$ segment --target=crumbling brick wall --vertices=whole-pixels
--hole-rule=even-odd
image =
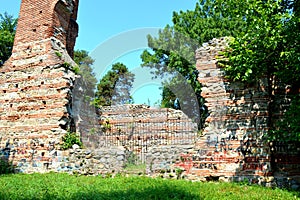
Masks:
[[[298,187],[300,171],[298,170],[300,165],[299,158],[299,149],[293,144],[269,143],[264,138],[268,133],[271,124],[275,125],[275,121],[283,115],[290,102],[288,93],[283,85],[277,85],[275,91],[270,91],[269,82],[263,77],[254,84],[250,84],[226,80],[224,71],[218,64],[218,60],[221,56],[220,52],[224,51],[228,46],[227,38],[212,39],[196,51],[197,68],[199,72],[198,80],[202,85],[202,96],[205,100],[205,104],[208,109],[208,116],[205,122],[204,130],[195,147],[196,152],[189,158],[193,160],[192,167],[189,173],[192,179],[196,177],[216,177],[229,180],[242,180],[248,177],[252,182],[270,185],[277,181],[277,185],[283,184],[283,180],[290,180],[289,184]]]
[[[179,168],[185,171],[180,175],[186,177],[190,180],[205,180],[242,181],[246,179],[253,183],[257,183],[268,186],[274,186],[300,188],[300,176],[299,165],[300,167],[299,147],[296,143],[269,142],[263,137],[267,135],[271,124],[275,125],[277,120],[282,117],[289,105],[290,99],[289,92],[284,85],[275,85],[276,90],[270,91],[269,82],[263,77],[254,84],[231,81],[225,78],[225,74],[222,67],[218,66],[218,59],[222,57],[220,53],[228,47],[228,42],[227,38],[222,38],[218,39],[213,39],[209,41],[196,51],[196,66],[199,73],[198,79],[202,86],[202,91],[201,95],[205,100],[205,105],[208,110],[208,116],[205,121],[203,132],[199,136],[195,145],[192,149],[188,146],[182,148],[181,152],[177,152],[175,158],[172,157],[174,164],[162,155],[169,155],[169,152],[174,152],[173,147],[168,146],[152,149],[151,153],[148,158],[149,166],[150,171],[164,177],[173,176]]]
[[[195,160],[195,173],[201,176],[215,176],[232,177],[240,175],[253,177],[267,175],[271,172],[270,163],[269,148],[267,144],[263,142],[262,137],[268,132],[268,113],[269,101],[267,87],[267,82],[263,79],[254,85],[249,85],[238,82],[231,82],[225,79],[223,69],[217,65],[217,59],[221,56],[220,52],[226,50],[228,41],[225,37],[220,39],[214,39],[205,44],[196,52],[197,66],[199,73],[199,80],[202,85],[202,96],[205,100],[205,105],[207,106],[209,115],[206,119],[203,134],[196,146],[198,150]]]
[[[75,40],[78,34],[78,24],[76,23],[79,0],[44,0],[39,2],[30,0],[22,0],[20,12],[20,16],[18,20],[18,27],[16,33],[13,52],[17,52],[21,51],[15,47],[34,41],[41,41],[53,37],[61,41],[66,48],[68,52],[71,57],[73,56],[73,51],[75,44]]]
[[[149,147],[165,144],[173,145],[182,144],[194,144],[197,134],[197,124],[195,123],[185,114],[182,111],[168,108],[155,108],[144,105],[134,104],[127,104],[123,105],[105,106],[100,109],[101,115],[98,122],[100,126],[89,133],[85,133],[85,139],[90,139],[85,145],[89,147],[122,146],[126,146],[130,151],[136,151],[134,150],[146,152]]]
[[[0,146],[2,157],[13,162],[18,166],[21,160],[23,164],[38,167],[45,165],[53,158],[49,153],[60,145],[62,136],[72,125],[72,89],[76,76],[73,70],[74,63],[70,56],[73,54],[73,49],[78,30],[76,22],[78,1],[73,0],[46,0],[42,1],[22,0],[19,20],[14,43],[12,55],[8,61],[0,68]],[[33,164],[37,159],[41,161],[39,166]]]

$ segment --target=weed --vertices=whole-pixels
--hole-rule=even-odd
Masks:
[[[78,134],[73,132],[68,132],[63,136],[62,140],[63,140],[62,148],[65,150],[71,148],[75,144],[79,145],[82,149],[83,145]]]
[[[184,172],[184,169],[178,168],[176,168],[175,172],[178,180],[179,179],[180,179],[181,174]]]
[[[89,132],[90,135],[94,135],[96,133],[96,129],[95,128],[91,128],[89,131]]]
[[[76,75],[80,74],[80,67],[77,65],[76,65],[72,67],[72,69]]]
[[[14,167],[12,163],[12,162],[7,161],[1,158],[0,159],[0,174],[7,174],[14,173]]]
[[[111,120],[107,119],[102,123],[102,131],[105,132],[109,130],[111,130],[111,126],[110,121]]]
[[[56,56],[59,56],[57,57],[62,58],[62,53],[58,51],[55,52]]]
[[[73,65],[67,62],[64,62],[63,66],[68,69],[71,69],[76,75],[80,74],[80,67],[77,65],[71,66]]]

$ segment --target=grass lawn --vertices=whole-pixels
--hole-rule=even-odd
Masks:
[[[218,183],[208,182],[210,183],[191,182],[183,180],[174,180],[154,179],[143,177],[130,177],[128,178],[119,176],[114,178],[109,178],[78,176],[72,176],[64,174],[49,173],[51,174],[34,174],[28,175],[22,174],[6,175],[0,176],[0,199],[70,199],[105,199],[109,200],[116,199],[192,199],[228,199],[232,200],[237,199],[239,200],[244,199],[268,199],[272,200],[277,199],[281,199],[285,200],[292,199],[299,199],[300,194],[295,192],[290,192],[283,190],[229,183]]]

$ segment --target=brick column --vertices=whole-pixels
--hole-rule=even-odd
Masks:
[[[0,68],[0,154],[1,158],[12,161],[19,166],[28,166],[27,171],[37,171],[50,164],[52,157],[51,152],[59,147],[63,135],[72,124],[72,88],[76,77],[73,68],[75,64],[67,52],[68,41],[71,37],[73,42],[69,49],[69,53],[73,52],[77,30],[69,27],[74,26],[74,18],[72,26],[70,24],[71,17],[76,17],[78,1],[69,1],[47,0],[40,1],[32,0],[22,0],[20,15],[12,55],[8,61]],[[68,32],[75,30],[75,33]]]

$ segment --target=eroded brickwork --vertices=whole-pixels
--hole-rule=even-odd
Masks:
[[[195,125],[183,112],[170,109],[154,109],[139,105],[114,106],[103,108],[100,120],[88,102],[82,101],[83,80],[77,78],[71,66],[75,65],[71,58],[78,31],[77,19],[78,0],[46,0],[39,2],[32,0],[22,0],[20,16],[12,56],[0,69],[0,153],[1,159],[12,161],[19,171],[24,172],[54,171],[96,175],[104,173],[122,171],[128,160],[128,153],[135,153],[146,163],[148,175],[178,178],[184,176],[191,180],[238,180],[243,181],[245,177],[252,182],[269,186],[286,184],[296,189],[300,187],[300,157],[298,144],[267,143],[262,138],[267,132],[272,121],[280,118],[290,103],[287,91],[281,86],[273,93],[274,99],[271,99],[268,82],[264,78],[252,85],[225,80],[223,70],[218,66],[217,59],[227,46],[227,38],[213,39],[196,51],[197,67],[199,74],[199,81],[202,85],[202,95],[205,99],[209,114],[206,120],[203,132],[196,134]],[[73,145],[72,149],[65,151],[60,150],[61,138],[69,128],[73,131],[75,126],[80,133],[86,149],[80,149],[78,145]],[[272,101],[274,109],[269,109]]]
[[[46,165],[51,159],[49,152],[58,147],[62,136],[72,124],[72,89],[76,76],[72,68],[75,64],[72,60],[69,54],[72,54],[78,29],[75,21],[77,14],[78,1],[65,1],[53,0],[37,1],[23,0],[21,6],[20,15],[12,55],[8,61],[0,68],[0,142],[1,154],[8,160],[13,161],[15,165],[19,165],[21,159],[23,164],[32,165],[39,159],[41,166]]]
[[[198,142],[197,146],[198,150],[197,159],[197,169],[194,173],[203,174],[207,173],[211,176],[223,176],[227,177],[239,175],[259,176],[268,174],[271,170],[270,163],[269,149],[268,145],[261,140],[268,130],[268,107],[269,101],[267,88],[268,88],[267,82],[263,80],[259,81],[256,85],[248,85],[237,82],[230,82],[224,78],[224,71],[217,65],[217,60],[220,56],[220,52],[225,50],[228,41],[225,37],[220,39],[214,39],[205,44],[196,52],[197,64],[197,68],[199,71],[199,80],[202,85],[202,95],[205,99],[209,114],[205,122],[205,127],[203,131],[203,135]]]
[[[199,74],[198,80],[202,85],[202,91],[201,95],[205,98],[205,105],[208,110],[208,114],[203,131],[198,138],[194,147],[184,146],[178,151],[178,147],[166,146],[155,147],[151,149],[147,159],[147,166],[150,172],[163,177],[176,177],[176,170],[178,173],[178,168],[184,171],[181,175],[191,180],[199,180],[203,181],[210,180],[235,181],[241,181],[248,180],[252,183],[256,183],[269,186],[291,187],[295,189],[300,187],[299,154],[300,150],[296,143],[284,143],[268,142],[263,138],[268,132],[271,124],[275,124],[275,121],[282,117],[289,105],[290,99],[287,91],[284,86],[279,85],[275,85],[276,90],[272,92],[268,91],[270,89],[268,81],[264,78],[252,85],[226,80],[223,69],[219,66],[217,61],[221,56],[220,52],[224,51],[228,46],[227,38],[221,38],[209,41],[196,51],[197,67]]]
[[[46,0],[40,1],[26,0],[22,0],[20,14],[18,21],[18,27],[16,33],[14,44],[13,53],[16,53],[20,51],[20,47],[27,43],[35,41],[40,41],[54,37],[62,42],[71,57],[73,56],[73,49],[75,45],[75,40],[78,34],[78,26],[76,22],[77,16],[78,6],[79,0]]]
[[[145,159],[149,153],[149,149],[155,146],[166,145],[194,145],[197,135],[197,124],[187,117],[182,111],[178,110],[163,108],[154,108],[144,105],[120,105],[118,106],[105,106],[100,109],[101,115],[99,120],[100,127],[92,131],[91,129],[86,129],[90,132],[85,131],[82,133],[85,145],[90,148],[120,146],[124,147],[129,151],[133,152],[141,161],[145,163]]]

